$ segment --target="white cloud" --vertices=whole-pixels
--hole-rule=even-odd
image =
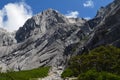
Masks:
[[[86,17],[83,19],[89,20],[92,18],[90,17]]]
[[[67,15],[66,13],[66,17],[69,18],[77,18],[79,14],[79,12],[77,11],[70,11],[70,13],[69,11]]]
[[[31,7],[26,4],[26,3],[22,1],[23,2],[15,3],[9,3],[3,7],[0,11],[0,27],[6,29],[11,32],[18,29],[19,27],[23,26],[23,25],[27,19],[31,17],[32,16],[32,12]]]
[[[83,4],[84,7],[88,7],[93,8],[94,6],[94,2],[92,0],[88,0],[84,3]]]

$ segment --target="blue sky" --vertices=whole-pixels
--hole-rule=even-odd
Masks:
[[[40,12],[49,8],[52,8],[59,11],[61,13],[67,15],[65,16],[74,17],[78,17],[89,18],[93,18],[96,14],[97,10],[102,6],[105,6],[113,1],[114,0],[0,0],[0,27],[4,27],[10,31],[12,30],[12,31],[16,29],[17,28],[13,28],[17,26],[22,26],[27,19],[36,14]],[[17,14],[21,15],[21,17],[17,17],[16,19]],[[13,14],[12,16],[9,14]],[[15,21],[17,21],[16,23],[15,25]],[[12,21],[13,19],[13,23]],[[10,27],[12,26],[12,28]],[[22,20],[23,19],[25,20]],[[12,25],[11,24],[12,22]]]
[[[64,14],[67,14],[68,11],[78,11],[79,12],[79,16],[82,17],[88,17],[86,16],[90,17],[94,17],[96,13],[97,10],[102,6],[104,6],[113,1],[114,0],[26,0],[27,3],[31,6],[32,6],[33,12],[36,13],[37,13],[48,8],[52,8],[57,10]],[[94,3],[94,7],[91,7],[87,6],[89,7],[84,7],[83,4],[87,1],[93,1]]]
[[[104,6],[108,4],[114,0],[92,0],[94,3],[94,7],[84,7],[83,4],[87,1],[91,1],[89,0],[24,0],[26,3],[27,4],[32,8],[33,14],[36,14],[40,12],[49,8],[52,8],[57,10],[63,14],[66,14],[71,11],[78,11],[79,13],[79,17],[87,17],[87,16],[92,18],[93,17],[96,15],[96,11],[102,6]],[[0,3],[0,8],[1,8],[5,5],[9,3],[19,2],[22,0],[1,0]]]

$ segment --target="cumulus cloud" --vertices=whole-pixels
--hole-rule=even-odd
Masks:
[[[88,7],[93,8],[94,6],[94,2],[92,0],[88,0],[84,3],[83,4],[84,7]]]
[[[66,17],[69,18],[77,18],[79,14],[79,12],[77,11],[70,11],[70,13],[69,11],[67,15],[66,13]]]
[[[32,16],[32,12],[31,7],[24,2],[22,1],[23,2],[15,3],[9,3],[4,6],[0,11],[0,27],[6,29],[11,32],[18,29],[19,27],[23,26],[23,25],[27,19],[31,17]]]

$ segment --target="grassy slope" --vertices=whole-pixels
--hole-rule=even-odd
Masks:
[[[50,67],[41,67],[36,69],[23,71],[15,72],[10,72],[4,73],[0,73],[0,80],[29,80],[33,78],[40,78],[44,77],[48,75],[48,72]]]

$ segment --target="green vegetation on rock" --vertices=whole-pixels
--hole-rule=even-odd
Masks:
[[[64,72],[63,74],[62,72],[62,76],[61,74],[62,78],[65,78],[67,75],[67,77],[71,77],[73,75],[73,71],[71,69],[67,68]]]
[[[30,70],[28,70],[16,72],[10,72],[4,73],[0,73],[0,80],[35,80],[35,78],[42,78],[47,76],[49,71],[49,68],[51,67],[41,67],[36,69]]]

